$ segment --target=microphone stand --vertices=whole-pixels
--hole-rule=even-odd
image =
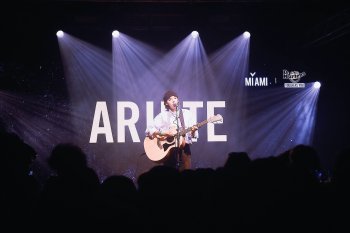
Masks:
[[[180,147],[180,133],[179,118],[179,114],[178,103],[176,106],[176,123],[177,127],[176,140],[177,144],[176,151],[177,160],[176,169],[179,170],[180,170],[181,164]]]

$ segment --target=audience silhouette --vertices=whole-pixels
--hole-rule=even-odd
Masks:
[[[2,159],[2,168],[0,169],[1,195],[1,210],[4,222],[4,223],[9,225],[13,231],[20,230],[19,228],[18,222],[25,224],[31,224],[34,219],[34,215],[39,197],[40,193],[40,185],[34,176],[31,175],[31,168],[32,164],[36,158],[36,151],[19,137],[16,134],[8,132],[4,129],[0,129],[0,149],[1,147],[0,155]]]
[[[309,145],[298,145],[281,154],[252,160],[246,152],[230,152],[224,165],[215,169],[203,168],[181,171],[165,166],[156,166],[140,175],[135,183],[128,177],[121,175],[113,175],[100,182],[96,173],[88,164],[87,156],[80,147],[70,143],[60,143],[54,147],[47,161],[53,172],[42,186],[31,174],[31,166],[36,157],[36,151],[15,134],[1,130],[0,135],[1,156],[4,164],[1,172],[2,196],[2,211],[8,224],[19,223],[31,224],[39,219],[43,223],[38,231],[91,230],[107,233],[112,228],[117,231],[168,232],[257,232],[263,231],[274,232],[345,232],[349,230],[346,213],[350,206],[348,189],[350,173],[350,152],[348,148],[337,154],[336,160],[331,179],[325,180],[320,179],[319,174],[322,169],[317,151]]]
[[[69,227],[73,229],[78,229],[82,230],[82,227],[89,229],[94,226],[94,220],[98,197],[98,192],[100,183],[97,175],[93,169],[87,166],[86,154],[78,146],[68,143],[63,143],[55,146],[51,153],[48,162],[50,166],[55,173],[48,178],[43,188],[39,205],[40,214],[44,221],[49,226],[56,226],[58,230],[63,230]]]

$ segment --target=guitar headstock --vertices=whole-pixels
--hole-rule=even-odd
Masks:
[[[208,121],[207,119],[208,123],[223,123],[223,118],[220,114],[216,114],[218,115],[215,115],[209,118],[208,117]]]

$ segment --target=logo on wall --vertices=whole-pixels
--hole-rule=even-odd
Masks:
[[[256,72],[251,73],[250,71],[250,77],[245,77],[245,86],[268,86],[269,84],[268,77],[259,77],[257,76],[255,77]]]
[[[284,83],[284,87],[287,88],[305,88],[305,83],[301,83],[298,81],[300,81],[302,77],[306,76],[306,73],[304,72],[300,73],[299,71],[291,71],[283,70],[283,79],[287,79],[291,82],[289,83]]]

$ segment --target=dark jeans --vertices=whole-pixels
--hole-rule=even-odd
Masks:
[[[166,157],[163,163],[166,166],[177,168],[181,171],[185,169],[191,169],[191,154],[190,145],[186,143],[183,149],[173,148],[169,151],[169,153]],[[178,166],[178,161],[180,166],[179,168]],[[177,154],[176,152],[178,151],[179,153]]]

